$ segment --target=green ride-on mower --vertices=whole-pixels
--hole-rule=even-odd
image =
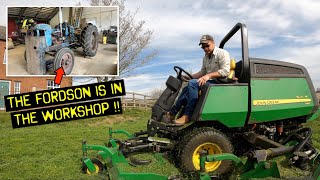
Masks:
[[[254,58],[249,58],[248,50],[247,26],[238,22],[233,28],[222,40],[219,47],[223,49],[225,44],[236,32],[241,31],[242,55],[242,60],[236,63],[232,59],[231,70],[229,78],[219,79],[220,84],[208,85],[201,88],[198,101],[190,122],[181,126],[165,123],[164,114],[172,107],[184,81],[183,73],[191,77],[189,73],[176,65],[174,69],[177,73],[177,77],[170,76],[166,82],[166,88],[153,107],[151,117],[147,124],[147,130],[131,134],[124,130],[109,130],[110,139],[108,145],[89,145],[84,140],[82,144],[83,156],[83,171],[88,173],[99,172],[105,169],[110,179],[207,179],[214,178],[229,179],[231,172],[236,172],[239,179],[245,179],[271,177],[280,178],[277,162],[269,160],[273,157],[286,155],[286,163],[304,170],[313,168],[312,173],[308,178],[315,179],[319,178],[320,169],[318,151],[311,142],[312,129],[307,127],[303,127],[303,123],[314,120],[318,117],[320,111],[319,104],[312,82],[306,68],[296,64],[279,61]],[[146,165],[151,161],[129,158],[134,154],[147,152],[168,153],[172,158],[174,163],[181,171],[183,175],[170,177],[151,173],[136,173],[128,172],[121,168],[122,165]],[[129,138],[126,140],[119,140],[112,137],[115,133],[125,134]],[[88,150],[97,150],[97,158],[88,158]],[[166,138],[168,141],[159,140],[154,137]],[[245,156],[248,158],[241,158],[237,156]],[[238,80],[232,78],[233,74]],[[180,114],[184,114],[182,109]]]

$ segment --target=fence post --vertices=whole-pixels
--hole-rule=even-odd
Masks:
[[[121,95],[121,101],[123,110],[125,110],[125,106],[124,103],[125,105],[124,99],[123,95],[122,97]]]
[[[124,110],[128,108],[140,108],[140,107],[144,108],[148,108],[153,106],[156,101],[156,99],[154,99],[150,96],[143,94],[141,94],[133,92],[127,92],[125,97],[121,97],[122,102],[122,106]],[[142,98],[143,95],[143,100]]]
[[[136,105],[135,97],[135,93],[133,91],[133,107],[137,106]]]

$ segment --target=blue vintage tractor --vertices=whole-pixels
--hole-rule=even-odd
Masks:
[[[66,22],[61,23],[53,28],[47,24],[38,24],[29,30],[28,30],[26,38],[26,44],[25,59],[27,62],[27,70],[30,74],[35,75],[45,75],[48,69],[53,68],[54,71],[62,66],[67,75],[71,73],[74,65],[74,52],[70,49],[75,48],[82,47],[83,49],[84,56],[91,57],[95,56],[97,52],[98,46],[98,30],[96,26],[90,23],[86,25],[83,29],[75,28],[71,25]],[[45,54],[51,55],[55,59],[45,59]]]

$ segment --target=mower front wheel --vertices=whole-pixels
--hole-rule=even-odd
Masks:
[[[198,128],[189,133],[183,138],[182,143],[180,147],[180,163],[181,168],[187,172],[194,172],[200,169],[200,152],[205,149],[209,155],[215,154],[228,153],[233,153],[233,146],[228,137],[221,132],[213,128]],[[227,174],[233,170],[233,161],[216,161],[214,162],[206,162],[205,166],[206,172],[210,172],[210,174],[223,175]]]
[[[95,158],[92,158],[90,159],[93,164],[95,168],[96,169],[94,173],[101,173],[103,170],[103,165],[99,160]],[[90,170],[88,168],[84,162],[82,165],[82,169],[81,167],[83,173],[87,174],[91,174]]]

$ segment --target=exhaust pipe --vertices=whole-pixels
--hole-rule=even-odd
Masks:
[[[63,37],[62,26],[62,17],[63,19],[62,14],[62,9],[63,8],[59,7],[59,17],[60,31],[60,37]]]

